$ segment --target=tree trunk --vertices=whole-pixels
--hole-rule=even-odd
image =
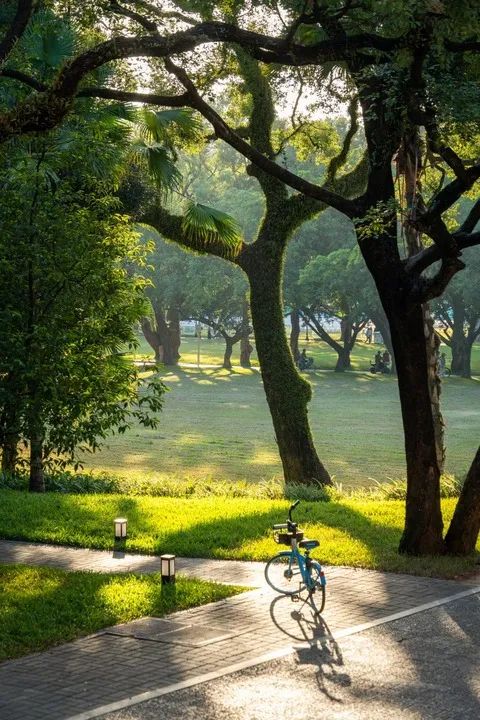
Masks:
[[[248,298],[245,298],[242,310],[242,336],[240,340],[240,365],[244,368],[251,368],[251,363],[250,356],[253,348],[250,343],[249,338],[251,330],[250,323],[250,310]]]
[[[142,318],[140,322],[143,334],[145,338],[154,351],[155,357],[155,362],[158,363],[162,362],[162,348],[159,334],[153,329],[150,320],[147,318]]]
[[[445,539],[447,552],[458,555],[467,555],[474,552],[480,529],[480,448],[479,448],[467,474],[452,520]]]
[[[2,454],[1,471],[10,475],[15,475],[18,453],[18,447],[19,437],[15,434],[7,434],[2,449]]]
[[[389,321],[393,347],[396,360],[400,398],[404,431],[407,468],[407,492],[405,525],[399,548],[400,552],[416,555],[437,554],[445,552],[442,536],[443,526],[440,503],[440,479],[441,471],[436,426],[430,392],[430,379],[429,356],[427,352],[425,338],[424,311],[420,305],[390,298],[390,308],[386,302],[386,310]]]
[[[156,325],[156,332],[159,338],[161,347],[161,362],[166,366],[176,365],[179,357],[178,351],[179,343],[179,330],[177,335],[177,331],[175,318],[173,315],[173,328],[171,329],[165,318],[165,312],[163,307],[159,305],[154,305],[154,309]]]
[[[179,350],[181,343],[180,316],[179,309],[170,307],[167,311],[167,315],[168,329],[170,338],[171,354],[174,360],[176,364],[180,358],[180,354]]]
[[[43,465],[43,434],[40,430],[35,429],[30,438],[30,465],[29,488],[29,492],[37,492],[41,493],[45,492],[45,487]]]
[[[343,348],[339,351],[337,351],[337,362],[335,368],[335,372],[343,372],[347,370],[351,370],[351,363],[350,350],[348,346]]]
[[[405,180],[404,191],[404,200],[407,212],[403,219],[403,230],[407,248],[407,256],[413,256],[423,249],[422,237],[416,226],[416,213],[423,204],[421,179],[422,171],[422,160],[421,143],[417,127],[413,127],[404,133],[397,157],[398,172],[404,175]],[[441,473],[442,472],[445,458],[444,425],[440,402],[441,386],[441,380],[438,374],[438,355],[439,341],[435,331],[428,303],[424,303],[421,308],[423,316],[423,321],[427,359],[428,380],[433,417],[435,425],[435,444]]]
[[[457,302],[452,302],[453,320],[453,328],[450,343],[452,357],[451,370],[452,374],[467,378],[471,378],[471,355],[473,340],[465,335],[466,319],[465,307],[461,299]]]
[[[459,335],[451,344],[452,358],[451,371],[453,375],[455,375],[466,378],[471,378],[471,357],[472,345],[462,333],[462,336]]]
[[[311,387],[297,372],[289,348],[284,325],[282,295],[282,260],[283,248],[276,243],[263,240],[261,244],[253,246],[243,253],[240,263],[250,279],[252,317],[257,351],[267,400],[272,418],[286,483],[310,484],[314,483],[331,484],[331,478],[316,453],[308,421],[308,406],[311,396]]]
[[[300,324],[300,313],[298,309],[294,309],[290,314],[291,322],[290,345],[290,349],[295,362],[298,363],[300,353],[299,348]]]
[[[232,368],[231,358],[234,344],[234,343],[230,337],[224,337],[225,341],[225,349],[222,368],[229,370],[233,369]]]

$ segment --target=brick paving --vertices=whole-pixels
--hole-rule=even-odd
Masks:
[[[186,573],[261,588],[219,602],[170,615],[167,620],[174,624],[146,619],[109,629],[83,639],[0,665],[0,719],[5,720],[62,720],[139,694],[153,691],[223,670],[238,663],[246,663],[274,651],[304,643],[314,644],[331,635],[337,637],[350,632],[352,627],[375,621],[382,622],[389,616],[472,589],[474,581],[459,582],[344,568],[328,568],[327,606],[321,620],[315,620],[307,606],[275,594],[264,586],[263,564],[191,559],[179,560],[179,567]],[[109,553],[0,541],[0,562],[14,562],[47,564],[68,569],[84,569],[150,572],[158,569],[158,559],[141,556],[114,557]]]

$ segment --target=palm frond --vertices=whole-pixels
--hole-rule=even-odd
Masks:
[[[198,140],[201,135],[201,123],[190,109],[178,108],[166,109],[168,110],[156,111],[149,109],[144,109],[141,113],[139,120],[139,124],[142,136],[148,139],[173,147],[175,140],[181,139],[185,142]]]
[[[223,257],[231,259],[237,255],[240,249],[242,242],[241,229],[235,219],[229,215],[218,210],[199,203],[190,202],[184,216],[182,227],[187,237],[195,242],[198,248],[208,250],[209,246],[216,245]]]
[[[27,57],[32,64],[39,69],[47,68],[56,68],[66,59],[73,56],[78,46],[78,38],[73,28],[68,24],[58,19],[49,10],[40,10],[33,18],[22,38],[22,45]]]
[[[182,176],[175,163],[175,160],[164,146],[157,142],[153,142],[149,143],[142,138],[137,138],[132,141],[132,153],[136,160],[147,162],[150,173],[154,179],[156,184],[161,191],[167,194],[179,189]]]

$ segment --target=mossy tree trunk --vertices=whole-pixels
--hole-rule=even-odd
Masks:
[[[265,393],[271,414],[277,443],[283,467],[285,482],[300,484],[331,484],[329,473],[321,462],[315,449],[308,419],[308,404],[311,398],[311,387],[297,372],[288,344],[284,326],[282,292],[282,278],[284,249],[277,239],[270,241],[262,234],[257,243],[246,251],[241,258],[240,264],[247,274],[250,282],[250,300],[255,339]]]
[[[297,364],[300,354],[299,348],[300,326],[300,311],[297,309],[293,309],[290,314],[291,324],[290,340],[289,338],[290,348],[294,360]]]

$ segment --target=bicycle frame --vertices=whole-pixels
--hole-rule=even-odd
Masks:
[[[289,569],[291,569],[292,563],[296,561],[299,567],[303,582],[308,590],[312,590],[314,587],[311,574],[307,571],[307,556],[302,555],[297,546],[297,541],[293,539],[290,551],[283,551],[277,554],[290,559],[289,565]],[[320,575],[322,585],[326,586],[326,579],[322,572]],[[320,567],[320,573],[321,571],[321,567],[318,561],[310,561],[313,562]]]

